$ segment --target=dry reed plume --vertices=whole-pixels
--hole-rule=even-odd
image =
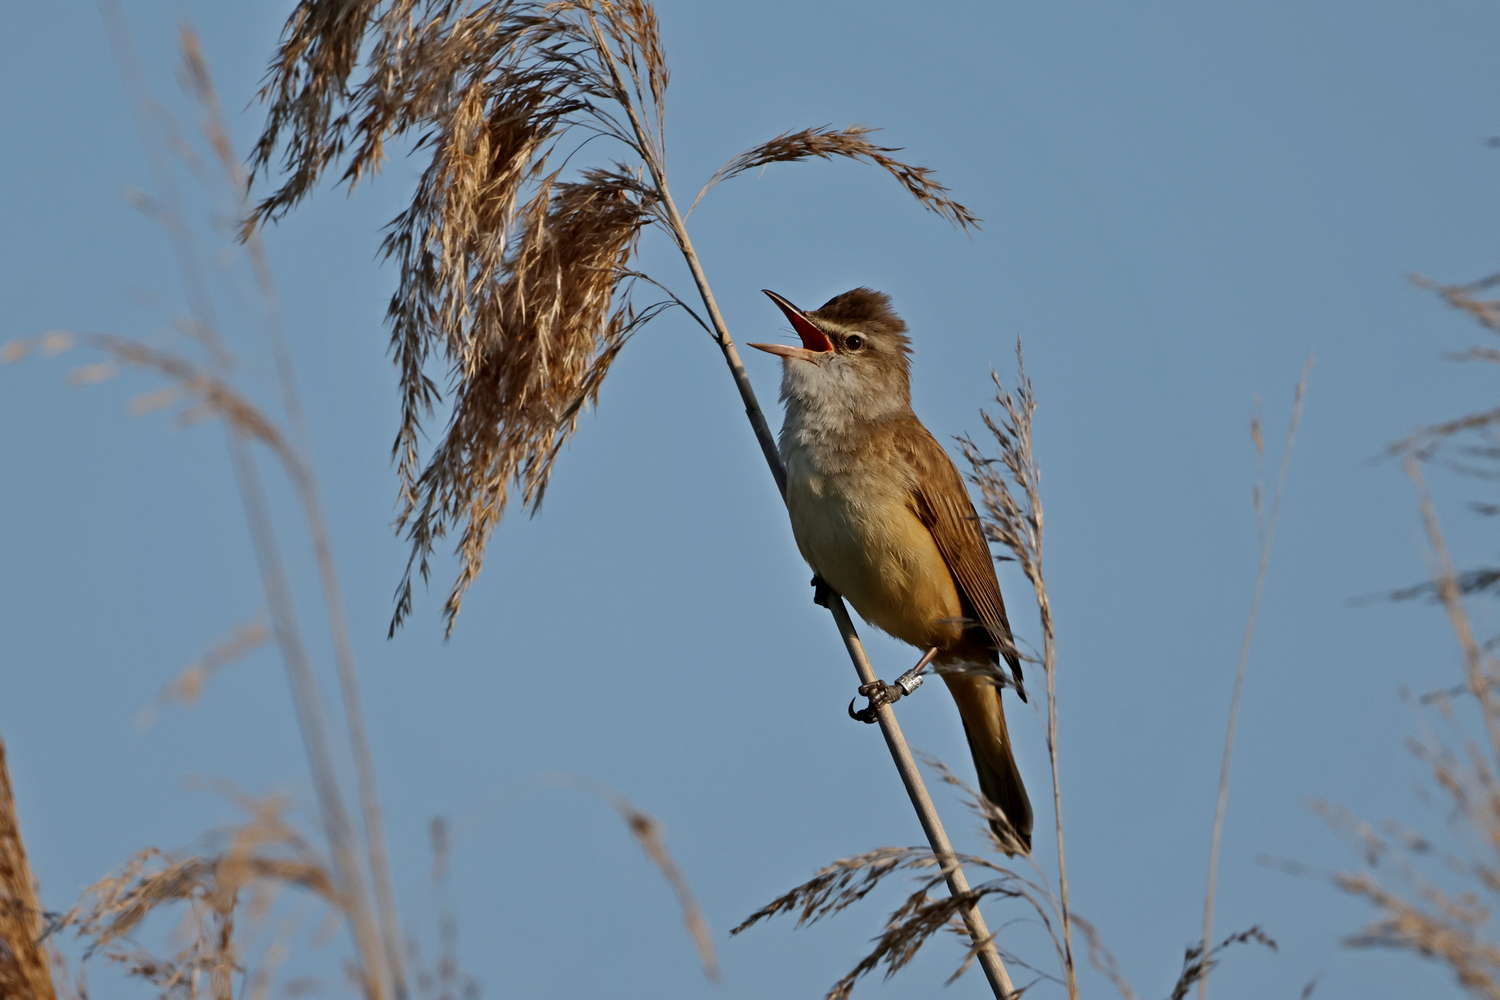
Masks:
[[[83,901],[51,924],[50,934],[71,930],[89,941],[88,953],[100,952],[130,977],[147,981],[168,1000],[233,1000],[235,978],[244,976],[251,998],[267,997],[274,965],[248,970],[236,923],[263,916],[287,887],[311,893],[338,911],[349,905],[335,887],[335,875],[314,848],[281,818],[286,803],[275,798],[258,802],[246,801],[251,819],[229,831],[227,847],[213,854],[175,857],[153,848],[142,849],[117,873],[102,879],[86,890]],[[182,905],[180,933],[187,944],[171,956],[157,956],[136,944],[133,937],[150,915]]]
[[[964,934],[961,911],[988,898],[1022,900],[1037,916],[1053,945],[1058,969],[1065,973],[1071,954],[1061,933],[1059,900],[1038,868],[1029,877],[984,855],[957,855],[957,862],[985,873],[987,880],[974,885],[967,893],[934,897],[931,892],[944,882],[943,864],[930,849],[912,847],[884,847],[836,861],[818,871],[813,878],[763,906],[730,932],[736,935],[762,921],[780,915],[797,914],[796,926],[811,925],[861,901],[892,875],[915,876],[917,885],[887,918],[870,951],[828,990],[824,1000],[846,1000],[858,980],[884,966],[887,980],[905,967],[925,944],[944,931]],[[970,811],[984,820],[983,829],[996,855],[1003,856],[1009,846],[992,829],[989,821],[1003,814],[938,761],[928,757],[926,763],[947,783],[962,790]],[[992,940],[1007,966],[1028,970],[1038,978],[1067,986],[1068,980],[1041,969]],[[977,956],[978,948],[971,944],[963,960],[947,981],[950,985],[968,970]]]
[[[303,0],[289,21],[262,94],[270,110],[251,162],[258,175],[282,168],[282,184],[258,203],[248,228],[278,218],[309,194],[331,167],[350,188],[381,167],[387,144],[403,139],[429,159],[408,209],[390,223],[383,250],[400,268],[400,285],[390,304],[391,348],[401,378],[402,416],[394,448],[411,559],[397,592],[393,631],[412,610],[414,578],[428,579],[437,541],[456,530],[460,570],[443,609],[450,632],[467,589],[481,569],[485,546],[516,488],[523,506],[535,510],[542,501],[553,464],[629,336],[666,308],[684,303],[672,293],[637,308],[632,295],[643,284],[663,288],[631,267],[641,230],[655,226],[689,251],[665,178],[665,96],[669,76],[653,8],[642,0],[460,3],[455,0]],[[961,227],[978,222],[922,169],[891,158],[892,149],[869,143],[865,126],[786,133],[731,160],[708,185],[771,162],[840,156],[866,160],[890,172],[920,202]],[[428,457],[419,452],[421,425],[447,397],[452,402],[447,427]],[[703,282],[699,281],[716,337],[728,339]]]
[[[705,185],[693,203],[694,208],[707,193],[719,184],[744,172],[778,162],[795,162],[812,158],[831,159],[835,156],[863,160],[890,172],[911,195],[937,214],[961,228],[977,228],[980,219],[963,206],[947,196],[947,188],[936,181],[930,168],[905,164],[886,155],[901,150],[871,143],[864,137],[879,130],[859,123],[840,129],[828,126],[785,133],[742,153],[724,165]]]

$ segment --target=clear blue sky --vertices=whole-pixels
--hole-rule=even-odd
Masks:
[[[1444,361],[1478,335],[1405,276],[1465,281],[1494,271],[1500,202],[1498,11],[1477,3],[1064,3],[663,3],[659,7],[670,65],[669,170],[684,193],[739,150],[789,128],[864,121],[938,174],[985,222],[972,239],[916,208],[883,173],[846,164],[779,165],[719,188],[692,217],[693,234],[737,338],[773,339],[784,326],[761,287],[810,306],[860,283],[889,292],[914,333],[916,409],[939,438],[978,430],[991,365],[1008,375],[1018,334],[1041,402],[1037,427],[1061,660],[1062,762],[1074,897],[1144,997],[1164,995],[1199,924],[1222,731],[1257,558],[1247,417],[1261,394],[1274,456],[1300,366],[1317,355],[1246,691],[1224,852],[1219,929],[1264,925],[1282,949],[1231,953],[1216,980],[1217,997],[1295,997],[1313,976],[1324,998],[1458,995],[1448,976],[1411,958],[1342,950],[1367,912],[1315,877],[1290,877],[1257,861],[1268,855],[1331,870],[1354,860],[1308,808],[1318,798],[1435,831],[1442,821],[1412,790],[1422,771],[1403,747],[1420,725],[1398,696],[1455,684],[1459,659],[1436,610],[1350,601],[1423,576],[1415,496],[1398,467],[1368,460],[1413,427],[1495,401],[1491,372]],[[439,813],[455,822],[454,888],[464,960],[491,996],[782,997],[821,995],[877,931],[892,893],[810,931],[776,923],[728,940],[727,928],[834,857],[921,839],[876,731],[842,715],[856,682],[801,562],[717,351],[684,316],[665,315],[627,349],[559,467],[541,515],[504,523],[449,644],[437,615],[450,564],[394,642],[383,637],[405,548],[391,533],[396,402],[382,315],[396,275],[375,259],[381,230],[410,190],[417,167],[401,158],[353,199],[327,190],[269,234],[353,618],[402,899],[411,929],[432,938],[425,827]],[[133,721],[162,685],[262,602],[220,432],[127,415],[128,400],[156,384],[139,375],[80,390],[64,384],[77,356],[0,368],[0,721],[45,902],[55,910],[141,845],[182,848],[235,811],[194,776],[291,794],[309,823],[312,797],[277,657],[267,649],[223,671],[194,709],[172,708],[144,732]],[[0,341],[61,327],[161,338],[183,303],[165,236],[122,195],[150,182],[130,106],[92,3],[0,4]],[[250,98],[291,4],[126,1],[152,88],[191,123],[174,78],[177,17],[199,27],[243,151],[261,122]],[[702,980],[670,895],[606,806],[545,776],[585,774],[659,817],[715,931],[725,971],[719,986]],[[927,689],[900,709],[911,742],[969,771],[955,711]],[[1439,495],[1461,562],[1492,558],[1493,540],[1462,502],[1488,498],[1480,482],[1439,480]],[[958,953],[945,941],[890,983],[861,985],[865,997],[932,997]],[[1039,722],[1013,711],[1022,768],[1040,805],[1047,782]],[[915,654],[865,630],[882,676],[898,674]],[[644,260],[685,294],[691,285],[658,236]],[[274,393],[269,364],[248,350],[244,381],[262,399]],[[747,359],[764,403],[774,404],[777,364]],[[971,848],[975,826],[949,801],[948,825]],[[99,967],[96,995],[138,996]],[[1001,571],[1012,607],[1029,608],[1021,579]],[[316,608],[309,565],[297,557],[298,585]],[[309,964],[327,977],[344,939]],[[1048,823],[1038,822],[1039,859],[1050,865]],[[977,974],[947,992],[983,996]],[[1500,631],[1493,609],[1479,606],[1480,629]]]

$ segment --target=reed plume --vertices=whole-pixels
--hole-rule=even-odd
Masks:
[[[837,157],[863,160],[887,171],[922,205],[960,228],[977,228],[981,220],[968,209],[948,196],[948,189],[936,181],[931,168],[906,164],[887,155],[901,149],[873,144],[865,137],[879,129],[855,123],[841,129],[830,126],[786,132],[740,154],[721,167],[705,185],[693,203],[694,208],[709,191],[720,183],[749,170],[779,162],[794,162],[815,158],[828,160]]]
[[[1020,339],[1016,340],[1017,386],[1013,393],[1005,388],[997,373],[991,372],[1000,418],[981,410],[981,420],[993,439],[997,455],[990,458],[969,436],[957,440],[970,471],[968,479],[980,492],[980,522],[987,540],[1001,549],[1001,558],[1015,559],[1030,584],[1042,633],[1041,661],[1046,687],[1045,735],[1053,796],[1058,882],[1056,906],[1060,932],[1061,966],[1069,998],[1076,998],[1078,990],[1072,940],[1072,918],[1066,860],[1058,752],[1059,713],[1057,695],[1057,664],[1054,620],[1044,572],[1045,518],[1040,494],[1041,472],[1033,449],[1032,430],[1037,404],[1033,386],[1026,373]]]
[[[336,910],[346,910],[350,901],[337,890],[334,872],[301,835],[282,818],[286,803],[277,797],[258,801],[241,798],[251,817],[228,831],[226,847],[213,853],[175,856],[151,847],[139,851],[119,870],[89,887],[80,903],[51,922],[48,933],[71,931],[89,942],[85,957],[100,951],[130,977],[144,980],[172,1000],[234,1000],[234,980],[249,971],[237,927],[243,916],[263,914],[287,888],[311,893]],[[181,905],[186,944],[172,955],[158,956],[135,943],[135,934],[152,914],[171,910]]]
[[[246,230],[279,218],[310,193],[331,167],[351,189],[382,166],[388,144],[402,139],[427,161],[409,207],[390,222],[382,250],[401,272],[388,312],[391,350],[401,381],[401,418],[393,448],[400,484],[400,525],[412,546],[396,595],[392,633],[412,611],[414,581],[429,579],[438,540],[454,532],[460,568],[443,607],[450,634],[467,590],[481,570],[486,543],[513,497],[534,512],[542,502],[553,465],[631,334],[682,299],[632,266],[642,230],[656,226],[688,254],[691,249],[665,179],[665,99],[669,76],[654,9],[643,0],[568,0],[558,3],[401,0],[356,3],[304,0],[289,20],[260,97],[268,104],[266,124],[251,159],[256,178],[280,170],[280,184],[256,204]],[[924,168],[903,163],[865,138],[871,128],[787,132],[732,159],[703,189],[757,166],[812,157],[862,159],[890,172],[922,204],[963,228],[978,223]],[[423,423],[447,403],[447,425],[428,456],[420,448]],[[728,339],[703,281],[698,282],[716,339]],[[647,287],[661,292],[638,305],[633,294]]]
[[[736,935],[771,917],[796,914],[796,926],[812,925],[860,902],[892,876],[914,877],[917,885],[887,917],[870,950],[826,992],[824,1000],[847,1000],[859,980],[884,966],[884,978],[891,978],[914,959],[921,948],[944,931],[963,933],[962,912],[987,898],[1020,900],[1030,908],[1052,943],[1059,971],[1065,967],[1069,954],[1058,931],[1060,910],[1057,897],[1033,862],[1033,874],[1024,874],[990,856],[961,854],[952,859],[967,868],[980,870],[985,879],[964,892],[935,897],[932,892],[944,881],[947,862],[929,848],[890,846],[839,859],[819,870],[813,877],[763,906],[730,932]],[[929,757],[924,760],[943,782],[960,789],[970,812],[980,819],[997,858],[1005,856],[1009,846],[989,823],[1005,815],[962,781],[940,761]],[[1065,979],[1034,964],[1004,947],[992,936],[982,944],[995,948],[1007,967],[1027,970],[1039,980],[1066,985]],[[973,941],[947,983],[951,984],[968,971],[980,953],[980,943]]]

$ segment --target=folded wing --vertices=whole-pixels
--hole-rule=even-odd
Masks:
[[[904,457],[913,474],[912,510],[931,533],[953,577],[968,614],[988,632],[993,646],[1003,655],[1015,679],[1017,694],[1025,701],[1021,666],[1012,635],[990,552],[976,512],[957,468],[930,432],[913,418],[914,433],[894,435],[905,451]]]

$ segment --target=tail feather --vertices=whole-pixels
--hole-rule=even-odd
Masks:
[[[983,677],[945,674],[944,678],[958,705],[978,777],[979,790],[987,801],[1005,817],[990,820],[991,829],[1008,854],[1030,854],[1033,818],[1031,805],[1014,757],[1001,699],[1001,689]]]

